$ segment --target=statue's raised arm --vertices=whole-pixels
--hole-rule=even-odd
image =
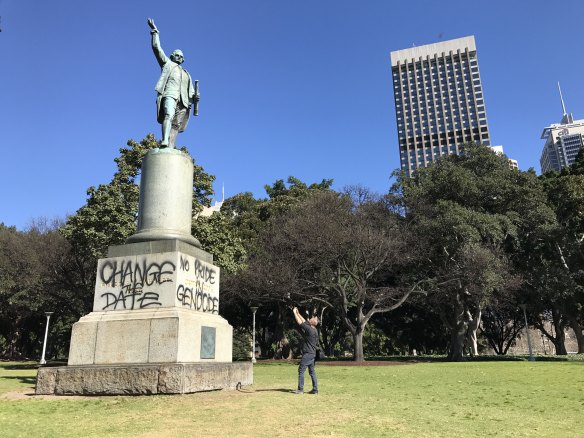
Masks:
[[[155,24],[153,19],[149,18],[147,19],[149,27],[150,25],[151,31],[152,32],[158,32],[158,30]]]
[[[152,49],[157,60],[161,68],[169,61],[169,59],[164,52],[161,46],[159,36],[159,31],[154,22],[150,17],[147,22],[151,29],[151,39]]]

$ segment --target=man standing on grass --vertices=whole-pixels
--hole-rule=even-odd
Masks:
[[[317,378],[315,370],[315,366],[316,352],[318,344],[318,334],[316,327],[318,324],[318,319],[315,315],[307,321],[301,316],[297,308],[298,307],[293,307],[293,313],[296,321],[299,326],[303,336],[302,357],[298,370],[298,387],[294,394],[304,394],[304,374],[307,367],[312,381],[312,390],[308,393],[313,394],[318,394],[318,387]]]

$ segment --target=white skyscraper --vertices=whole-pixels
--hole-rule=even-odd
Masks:
[[[576,157],[584,144],[584,120],[578,120],[574,121],[572,113],[567,113],[563,99],[559,82],[558,87],[562,106],[563,114],[562,121],[558,124],[552,124],[544,129],[542,133],[541,138],[546,140],[542,152],[540,160],[541,169],[542,173],[552,170],[560,171],[563,168],[569,166],[574,162]]]

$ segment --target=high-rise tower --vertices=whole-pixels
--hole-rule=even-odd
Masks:
[[[572,114],[567,112],[565,106],[559,83],[558,86],[563,113],[563,116],[559,124],[552,124],[544,129],[542,133],[541,138],[546,140],[542,152],[540,160],[541,169],[542,173],[552,170],[560,171],[563,168],[571,165],[575,161],[576,157],[584,145],[584,120],[574,120]]]
[[[462,38],[391,52],[392,73],[400,156],[401,169],[409,175],[418,168],[425,167],[441,156],[449,154],[459,154],[463,144],[471,141],[491,146],[474,36]]]

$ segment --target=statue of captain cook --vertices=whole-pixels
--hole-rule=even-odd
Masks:
[[[194,116],[198,115],[197,106],[199,100],[198,81],[193,82],[190,75],[181,65],[184,61],[184,56],[181,50],[174,50],[168,59],[160,45],[159,32],[152,19],[148,19],[148,23],[151,29],[152,49],[161,68],[161,75],[155,87],[158,94],[157,99],[157,120],[162,126],[162,133],[161,148],[169,147],[174,148],[177,134],[184,131],[189,119],[190,108],[194,103]]]

